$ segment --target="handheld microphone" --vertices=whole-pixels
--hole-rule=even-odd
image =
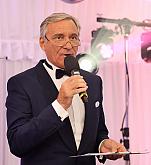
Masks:
[[[66,56],[64,60],[65,72],[66,70],[67,74],[72,75],[80,75],[79,69],[80,71],[80,69],[78,61],[74,56],[68,56],[67,57]],[[87,102],[88,102],[88,95],[86,91],[84,92],[79,93],[80,98],[81,98],[84,103]]]

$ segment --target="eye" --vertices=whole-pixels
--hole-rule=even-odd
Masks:
[[[69,38],[72,40],[79,40],[78,36],[76,35],[74,35]]]
[[[62,36],[57,36],[56,39],[61,40],[65,37]]]
[[[61,34],[56,34],[58,35],[55,35],[51,38],[54,40],[63,40],[64,38],[65,37]]]

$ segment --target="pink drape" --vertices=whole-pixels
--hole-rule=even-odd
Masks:
[[[60,0],[0,0],[0,11],[1,15],[0,22],[0,72],[0,132],[0,165],[19,165],[19,161],[16,157],[11,155],[9,151],[6,139],[6,134],[5,99],[7,94],[6,91],[6,82],[9,77],[30,67],[36,64],[37,61],[44,56],[38,45],[39,30],[39,26],[42,20],[52,12],[66,12],[73,15],[79,19],[82,27],[81,34],[81,40],[82,44],[79,50],[79,52],[89,51],[91,38],[91,31],[102,26],[102,23],[96,23],[96,16],[102,16],[108,18],[121,19],[125,17],[135,21],[140,21],[150,18],[151,1],[147,0],[129,0],[125,1],[117,0],[112,1],[110,0],[85,0],[79,3],[73,4],[67,4]],[[127,59],[129,72],[130,84],[129,107],[130,148],[131,151],[144,151],[146,150],[151,151],[151,143],[150,138],[151,134],[150,128],[151,122],[150,118],[151,112],[150,113],[151,105],[150,97],[151,89],[151,63],[146,63],[141,59],[140,48],[140,34],[145,31],[139,27],[132,27],[128,42],[128,55]],[[103,102],[107,125],[110,131],[110,137],[118,141],[119,141],[122,136],[120,130],[122,122],[122,118],[125,110],[125,77],[124,54],[124,38],[122,34],[114,36],[114,57],[108,60],[100,62],[100,69],[98,74],[102,76],[103,80],[103,84],[104,102]],[[131,156],[131,165],[147,165],[151,164],[151,159],[150,161],[151,154],[144,155],[135,155]],[[117,165],[124,165],[125,163],[122,159],[117,161],[107,161],[106,165],[116,164]],[[104,23],[105,26],[114,30],[116,25]],[[4,59],[7,55],[8,60]]]

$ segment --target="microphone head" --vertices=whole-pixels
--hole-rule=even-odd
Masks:
[[[73,56],[68,56],[64,58],[64,62],[65,70],[70,76],[71,74],[71,72],[74,71],[79,71],[80,67],[79,66],[78,60]]]

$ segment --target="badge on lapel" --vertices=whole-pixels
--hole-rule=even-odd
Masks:
[[[100,104],[100,102],[98,101],[95,102],[95,107],[98,108]]]

